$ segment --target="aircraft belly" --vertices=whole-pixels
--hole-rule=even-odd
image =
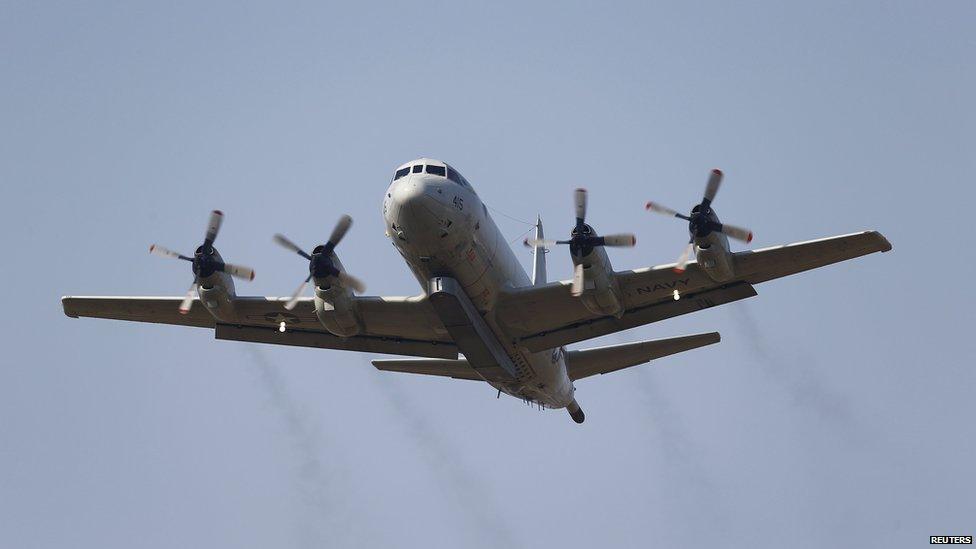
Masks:
[[[463,209],[451,202],[454,192],[439,193],[435,191],[422,196],[414,195],[409,204],[397,208],[393,205],[385,205],[391,238],[422,285],[427,288],[428,282],[438,277],[454,279],[487,328],[493,342],[486,342],[488,348],[494,345],[501,361],[513,367],[515,374],[510,381],[493,380],[489,383],[507,394],[552,408],[566,407],[573,401],[573,389],[563,362],[561,350],[532,353],[516,347],[501,325],[496,324],[492,311],[501,289],[508,287],[529,285],[529,280],[506,240],[475,195],[463,196]],[[466,338],[476,361],[485,362],[484,346],[469,339],[471,331],[457,324],[458,337]],[[445,314],[456,317],[457,303],[451,299],[441,302]]]
[[[551,408],[564,408],[572,402],[574,394],[573,386],[566,373],[561,349],[553,349],[555,350],[536,353],[523,353],[525,357],[532,366],[533,375],[531,379],[524,380],[519,388],[514,392],[513,396],[524,398],[544,405]]]
[[[480,229],[485,231],[460,245],[461,253],[439,254],[442,258],[452,257],[453,261],[442,264],[439,269],[440,273],[455,277],[471,301],[482,313],[488,326],[513,362],[518,366],[519,375],[509,383],[492,382],[491,385],[507,394],[552,408],[563,408],[573,401],[573,388],[562,362],[562,352],[548,351],[533,353],[525,352],[511,343],[511,339],[495,321],[493,315],[484,313],[492,310],[500,288],[514,280],[518,281],[517,274],[513,277],[513,269],[517,269],[525,279],[522,283],[527,283],[527,277],[521,270],[516,259],[492,223],[489,230]],[[429,278],[437,275],[426,271],[423,276]]]

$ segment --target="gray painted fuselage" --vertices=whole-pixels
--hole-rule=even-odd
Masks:
[[[449,276],[460,282],[466,294],[481,314],[502,347],[522,373],[514,381],[503,383],[489,382],[495,387],[508,394],[553,408],[570,407],[574,399],[574,387],[568,376],[562,348],[532,353],[518,347],[506,333],[505,327],[497,322],[493,311],[500,292],[505,289],[531,285],[529,278],[473,188],[439,175],[424,173],[411,173],[393,181],[384,196],[383,210],[386,232],[424,289],[431,278],[438,276]],[[403,165],[430,164],[444,166],[442,162],[429,159],[421,159]]]

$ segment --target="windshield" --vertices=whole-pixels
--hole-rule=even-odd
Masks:
[[[463,186],[470,187],[470,186],[464,177],[458,172],[449,166],[447,169],[447,175],[448,179],[458,184]]]

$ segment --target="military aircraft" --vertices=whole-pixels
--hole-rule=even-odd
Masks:
[[[214,245],[224,214],[213,211],[203,242],[190,257],[153,244],[151,254],[190,261],[194,278],[191,288],[183,297],[62,297],[65,315],[212,328],[217,339],[368,352],[421,358],[371,361],[380,370],[484,381],[498,390],[544,408],[565,408],[578,424],[585,420],[576,396],[575,382],[720,341],[716,332],[570,351],[567,345],[754,296],[759,283],[872,253],[889,251],[892,247],[881,233],[869,231],[749,251],[730,252],[729,238],[750,242],[751,231],[720,222],[712,205],[724,174],[716,169],[710,173],[703,198],[687,215],[649,201],[647,210],[688,221],[689,241],[677,263],[615,272],[604,248],[636,245],[634,234],[599,235],[586,221],[587,191],[575,190],[575,223],[567,240],[546,240],[540,218],[527,245],[535,249],[531,280],[470,183],[456,169],[442,161],[422,157],[397,167],[382,202],[386,233],[422,287],[422,294],[410,297],[362,296],[364,284],[345,270],[335,250],[353,222],[347,215],[339,220],[327,242],[307,251],[281,234],[274,241],[308,261],[308,276],[291,297],[238,297],[232,278],[253,279],[253,269],[224,262]],[[567,244],[574,267],[572,280],[551,282],[546,281],[546,249]],[[309,282],[314,288],[314,297],[302,297]]]

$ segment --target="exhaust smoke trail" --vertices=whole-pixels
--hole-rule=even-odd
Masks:
[[[670,498],[681,507],[678,514],[680,521],[692,516],[707,520],[710,526],[708,537],[715,536],[716,540],[726,538],[729,532],[729,525],[721,488],[701,458],[703,451],[688,434],[682,423],[681,415],[670,399],[655,382],[654,375],[648,368],[654,368],[654,361],[634,367],[638,382],[637,386],[648,415],[652,447],[650,451],[660,454],[668,470],[662,476],[662,484],[669,486]],[[627,343],[623,336],[617,335],[615,339],[620,343]]]
[[[450,441],[432,425],[424,413],[417,408],[404,393],[395,375],[379,373],[376,383],[386,397],[397,415],[404,423],[408,436],[413,440],[444,489],[453,497],[475,530],[480,533],[476,536],[483,547],[522,547],[507,521],[503,510],[497,503],[491,491],[481,482],[477,471],[467,464],[465,458]]]
[[[846,426],[846,432],[857,423],[853,415],[851,403],[847,396],[832,389],[817,372],[816,367],[809,358],[799,355],[793,360],[783,357],[768,345],[754,317],[744,303],[732,304],[730,309],[736,318],[735,324],[740,335],[748,341],[757,363],[765,374],[789,393],[795,405],[813,411],[819,418]]]
[[[307,517],[299,521],[299,540],[302,547],[319,547],[336,542],[334,532],[339,531],[340,520],[337,514],[343,508],[332,504],[335,499],[331,494],[335,489],[319,452],[322,437],[316,433],[309,416],[292,397],[283,378],[258,345],[248,344],[244,347],[255,367],[260,383],[267,392],[271,404],[283,423],[298,459],[297,480]]]

